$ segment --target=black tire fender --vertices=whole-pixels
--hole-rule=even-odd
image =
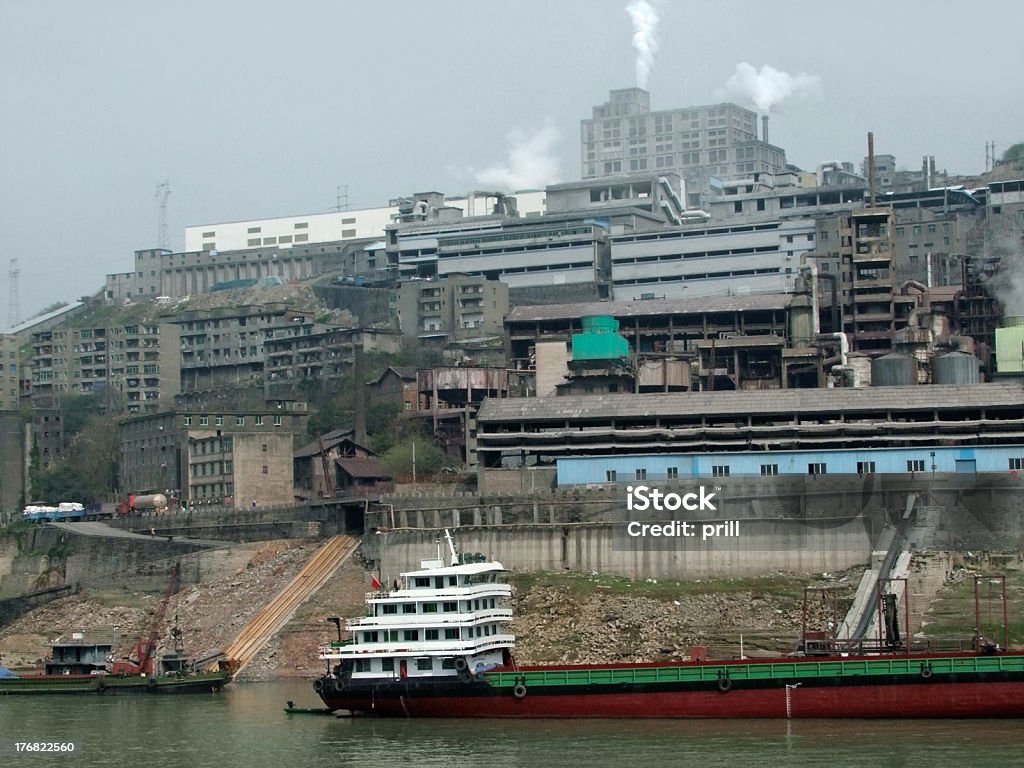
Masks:
[[[147,685],[150,690],[154,690],[157,686],[157,679],[152,677],[147,681]]]
[[[516,683],[513,689],[513,694],[515,698],[519,699],[523,699],[527,694],[527,689],[525,685],[521,683]]]
[[[468,661],[463,657],[457,657],[454,662],[454,667],[456,671],[460,673],[468,670]]]
[[[725,693],[731,690],[732,684],[732,680],[727,676],[723,676],[718,679],[717,683],[717,687],[720,692]]]
[[[928,679],[932,677],[933,671],[930,665],[922,664],[921,668],[920,675],[922,679]]]
[[[318,679],[313,682],[313,688],[316,693],[322,693],[324,689],[324,679]]]

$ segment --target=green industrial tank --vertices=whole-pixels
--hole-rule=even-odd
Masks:
[[[613,317],[604,315],[585,316],[581,319],[582,333],[572,335],[572,361],[593,360],[611,360],[629,357],[629,345],[625,338],[618,334],[619,322]]]

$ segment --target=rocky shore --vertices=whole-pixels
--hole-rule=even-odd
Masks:
[[[800,630],[803,585],[822,575],[780,574],[757,580],[680,583],[639,582],[581,574],[512,574],[515,591],[513,632],[518,636],[517,659],[522,663],[609,662],[679,658],[693,645],[708,646],[714,656],[738,655],[741,639],[746,655],[792,651]],[[160,636],[166,639],[175,620],[184,633],[186,651],[196,654],[227,646],[259,608],[288,583],[320,544],[307,542],[277,541],[234,546],[218,572],[204,584],[184,587],[170,601]],[[118,654],[127,654],[137,639],[147,632],[161,595],[126,592],[98,592],[62,599],[37,609],[0,631],[0,657],[6,665],[17,668],[33,667],[45,655],[49,642],[62,634],[116,631],[121,640]],[[297,611],[289,623],[246,670],[242,678],[252,680],[314,676],[322,670],[316,656],[316,645],[334,638],[336,631],[327,616],[360,616],[370,579],[357,553],[324,587]]]

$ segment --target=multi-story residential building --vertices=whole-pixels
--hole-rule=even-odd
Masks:
[[[173,496],[186,505],[218,504],[238,508],[250,507],[254,501],[260,505],[293,504],[293,448],[295,436],[304,433],[307,416],[302,403],[292,403],[293,409],[279,409],[266,407],[244,411],[234,410],[179,409],[127,419],[119,425],[120,473],[123,493],[162,492]]]
[[[716,180],[747,176],[759,172],[779,173],[786,168],[785,151],[758,138],[757,113],[731,103],[656,111],[650,110],[650,93],[640,88],[611,90],[608,103],[593,108],[592,117],[581,121],[581,166],[583,179],[640,172],[661,172],[674,171],[685,179],[687,207],[700,207]]]
[[[394,354],[401,350],[401,335],[396,331],[373,328],[338,328],[315,323],[310,318],[302,318],[303,322],[295,322],[274,332],[274,336],[264,341],[264,371],[266,396],[271,397],[287,394],[289,387],[302,382],[315,383],[324,387],[335,385],[344,376],[354,372],[356,351]]]
[[[403,335],[411,338],[455,341],[481,336],[503,334],[503,321],[509,306],[509,289],[505,282],[451,272],[446,277],[434,280],[405,282],[390,296]]]
[[[257,384],[262,385],[264,381],[265,343],[284,333],[292,326],[312,323],[311,313],[289,309],[285,303],[271,303],[262,306],[222,307],[209,310],[190,310],[178,315],[174,322],[180,329],[180,361],[182,390],[188,392],[234,385]]]
[[[20,345],[17,336],[10,334],[0,334],[0,411],[9,410],[18,410],[21,391]]]
[[[33,356],[32,361],[31,396],[33,405],[37,407],[54,406],[63,393],[93,396],[99,398],[100,405],[109,410],[133,413],[154,412],[170,405],[180,389],[178,361],[178,329],[174,324],[155,321],[133,321],[126,324],[97,325],[61,328],[34,333],[32,337]]]

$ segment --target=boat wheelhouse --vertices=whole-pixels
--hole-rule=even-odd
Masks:
[[[319,648],[319,658],[327,661],[335,677],[344,680],[394,680],[447,677],[469,679],[488,670],[510,664],[515,638],[504,629],[513,616],[505,602],[511,597],[511,586],[500,579],[505,570],[499,562],[481,562],[482,556],[458,555],[450,535],[446,530],[445,535],[450,554],[449,565],[440,557],[421,561],[421,569],[401,575],[390,590],[379,589],[366,595],[368,615],[348,622],[345,627],[351,634],[351,640],[334,642]]]

